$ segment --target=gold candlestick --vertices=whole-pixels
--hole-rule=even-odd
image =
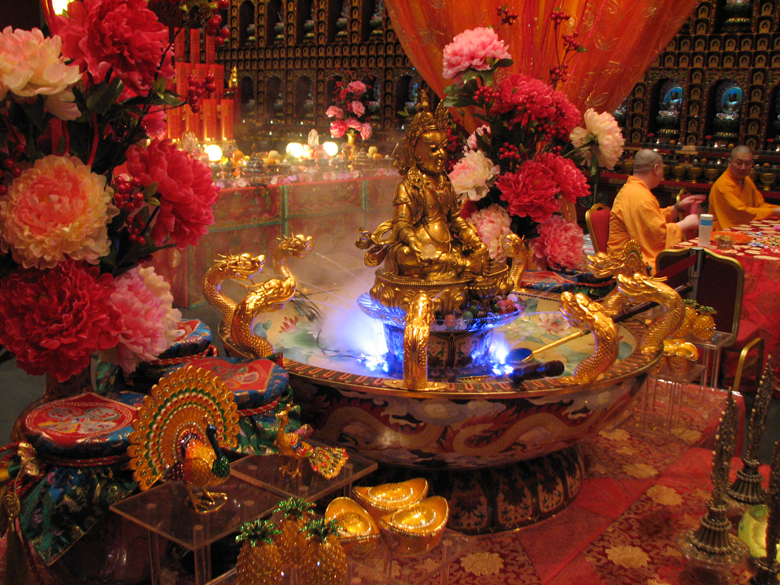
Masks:
[[[683,532],[678,538],[678,546],[682,553],[689,558],[708,565],[719,565],[727,563],[736,563],[748,554],[747,546],[731,533],[732,525],[727,516],[728,507],[725,498],[730,462],[735,446],[735,440],[738,413],[732,391],[730,390],[716,437],[716,445],[713,453],[712,480],[713,486],[710,500],[707,504],[708,513],[701,517],[699,528]]]
[[[762,486],[763,476],[758,472],[759,462],[756,457],[765,428],[767,414],[773,391],[774,379],[771,356],[767,362],[756,393],[756,397],[751,417],[747,450],[743,460],[743,468],[737,472],[737,478],[727,491],[727,495],[741,504],[754,505],[764,502],[767,493]]]

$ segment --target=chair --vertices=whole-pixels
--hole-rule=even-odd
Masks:
[[[594,253],[603,252],[607,252],[607,245],[609,237],[609,221],[611,208],[600,203],[596,203],[586,211],[585,217],[588,230],[594,249]]]
[[[656,263],[659,274],[667,273],[667,283],[674,288],[689,282],[692,286],[692,291],[687,296],[702,305],[714,308],[717,312],[714,316],[716,333],[711,341],[693,341],[704,353],[704,370],[701,383],[703,387],[717,387],[717,378],[720,367],[721,350],[732,346],[738,338],[744,281],[744,269],[736,259],[724,256],[705,248],[691,248],[678,250],[664,250],[657,256]],[[674,264],[695,258],[686,271],[675,272]],[[763,343],[759,352],[760,357],[758,367],[763,368]],[[740,361],[737,379],[741,379],[744,359]]]

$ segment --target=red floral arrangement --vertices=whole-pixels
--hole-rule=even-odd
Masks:
[[[212,207],[219,195],[208,167],[163,137],[165,111],[188,104],[196,109],[201,83],[191,83],[191,93],[183,99],[165,87],[174,74],[172,45],[167,28],[144,0],[79,0],[71,2],[63,16],[55,15],[49,1],[43,3],[51,36],[7,27],[0,32],[0,319],[0,344],[16,357],[18,366],[31,374],[48,374],[61,383],[88,366],[95,351],[130,372],[140,360],[155,359],[176,337],[180,313],[173,308],[170,287],[150,266],[141,267],[157,249],[195,245],[213,221]],[[227,8],[227,0],[210,5],[206,0],[158,1],[155,9],[165,17],[183,9],[187,26],[205,26],[207,33],[224,39],[226,30],[217,30],[222,18],[214,10]]]
[[[515,234],[530,237],[550,233],[567,235],[553,246],[536,246],[537,254],[552,252],[550,264],[560,268],[578,268],[582,260],[582,231],[574,222],[568,222],[572,229],[562,230],[557,226],[561,216],[571,216],[575,201],[590,194],[590,189],[583,167],[595,174],[600,164],[611,168],[622,153],[623,139],[617,124],[609,114],[597,114],[589,109],[584,118],[585,128],[578,127],[584,117],[555,85],[566,80],[570,58],[582,49],[576,40],[576,33],[563,36],[564,52],[560,61],[550,72],[551,84],[520,74],[502,75],[502,69],[512,64],[511,58],[495,30],[488,28],[478,28],[458,34],[444,50],[444,77],[454,78],[456,83],[446,88],[445,104],[454,108],[467,109],[480,126],[467,138],[451,169],[450,176],[453,186],[464,202],[463,215],[468,219],[477,212],[489,210],[492,221],[506,221]],[[503,25],[511,26],[518,17],[502,8],[498,9]],[[560,11],[553,11],[551,17],[557,28],[567,17]],[[577,253],[562,253],[561,246],[579,247]],[[570,236],[573,229],[580,233],[579,239]],[[501,247],[486,242],[490,249]]]
[[[364,82],[357,80],[346,80],[336,81],[334,93],[334,103],[326,111],[327,116],[334,119],[330,127],[331,136],[335,138],[341,138],[347,133],[359,134],[364,141],[372,136],[372,127],[369,121],[368,88]]]

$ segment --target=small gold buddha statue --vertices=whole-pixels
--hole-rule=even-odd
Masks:
[[[442,102],[432,113],[426,92],[421,90],[417,111],[404,137],[400,154],[395,164],[403,176],[393,195],[393,219],[384,222],[372,233],[364,231],[355,245],[366,250],[365,263],[369,266],[381,266],[377,271],[377,283],[371,292],[372,297],[385,305],[405,308],[412,294],[398,288],[412,282],[418,285],[449,288],[449,296],[460,288],[462,292],[443,304],[455,307],[466,298],[465,290],[470,282],[483,279],[492,269],[487,246],[482,242],[473,226],[460,217],[460,204],[445,169],[448,113]]]
[[[376,258],[376,266],[384,259],[383,272],[427,280],[439,280],[443,278],[457,278],[464,274],[481,275],[489,263],[488,250],[472,226],[459,216],[460,204],[446,172],[447,111],[441,102],[435,113],[431,113],[427,95],[423,89],[417,111],[404,138],[400,156],[395,164],[404,178],[396,188],[393,200],[394,215],[392,220],[381,224],[359,247],[369,247],[373,244],[380,244],[381,249],[368,251]]]

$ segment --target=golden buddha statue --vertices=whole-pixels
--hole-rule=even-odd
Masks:
[[[384,222],[372,233],[364,231],[355,245],[366,250],[365,263],[369,266],[382,266],[377,272],[377,281],[371,292],[371,297],[386,306],[407,308],[421,288],[435,298],[437,309],[455,308],[466,299],[469,283],[496,282],[496,275],[488,276],[493,268],[486,245],[482,242],[473,226],[460,217],[460,204],[445,169],[448,113],[442,102],[433,114],[425,91],[421,91],[416,113],[404,137],[400,155],[395,164],[404,178],[396,188],[393,199],[393,219]],[[502,277],[506,274],[506,265],[501,269]]]
[[[488,250],[472,226],[459,216],[460,204],[445,170],[447,114],[446,108],[440,103],[435,114],[431,113],[426,92],[421,90],[418,110],[404,139],[401,154],[395,165],[405,177],[395,190],[393,201],[394,214],[392,220],[381,224],[374,233],[358,243],[359,248],[378,244],[367,253],[377,258],[368,265],[377,265],[384,259],[383,272],[427,280],[437,280],[459,277],[464,274],[479,275],[485,271],[489,261]]]

